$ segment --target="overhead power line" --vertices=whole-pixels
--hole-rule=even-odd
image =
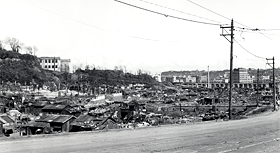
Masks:
[[[106,29],[96,26],[89,24],[85,22],[80,21],[66,16],[60,14],[53,11],[51,11],[42,7],[33,4],[25,1],[26,0],[21,0],[25,3],[32,6],[45,11],[50,13],[61,17],[84,25],[95,28],[99,30],[105,31],[111,33],[118,33],[114,31],[113,31]],[[161,41],[161,40],[146,38],[130,35],[122,34],[120,33],[122,32],[118,32],[119,33],[122,35],[136,39],[138,39],[150,41],[159,41],[157,42]],[[175,41],[166,41],[169,42],[177,42]]]
[[[166,14],[151,10],[141,7],[134,5],[124,2],[118,0],[114,0],[117,2],[133,7],[143,10],[153,13],[160,15],[164,15],[162,16],[173,18],[182,20],[191,22],[205,24],[210,25],[214,25],[219,26],[222,24],[212,23],[199,21],[193,20],[188,19],[174,16]]]
[[[189,2],[202,8],[215,14],[226,19],[231,20],[231,19],[222,15],[211,10],[196,3],[190,0],[186,0]]]
[[[258,56],[249,51],[245,48],[237,41],[234,39],[235,42],[243,49],[250,54],[258,58],[262,59],[266,59],[266,58]]]
[[[258,34],[258,31],[254,31],[240,30],[233,30],[235,31],[243,33],[243,32],[247,33],[251,33]],[[266,33],[261,32],[266,35],[280,36],[280,34]]]
[[[279,31],[280,29],[265,29],[253,28],[249,28],[239,27],[235,27],[240,29],[243,30],[256,31]]]
[[[189,2],[202,8],[215,14],[226,19],[231,20],[231,19],[216,12],[211,10],[196,3],[190,0],[186,0]],[[250,28],[250,27],[243,24],[239,22],[235,21],[234,22],[240,25],[244,26],[248,28]],[[261,32],[258,33],[266,37],[271,40],[272,40],[272,39]]]
[[[266,61],[265,59],[259,60],[251,59],[247,59],[247,60],[252,61],[258,61],[256,62],[263,61],[261,62]]]
[[[218,23],[222,23],[221,22],[213,20],[203,17],[188,13],[178,10],[164,6],[154,3],[143,0],[138,0],[152,5],[153,5],[164,8],[170,10],[181,13],[185,14],[199,18],[214,22]]]

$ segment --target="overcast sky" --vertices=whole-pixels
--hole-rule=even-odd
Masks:
[[[168,17],[129,6],[113,0],[0,0],[0,39],[3,40],[7,37],[16,37],[26,45],[37,46],[38,50],[37,56],[58,56],[65,59],[71,59],[71,70],[74,66],[84,68],[86,65],[109,69],[114,69],[115,66],[126,66],[127,71],[135,72],[139,69],[151,72],[153,74],[171,70],[207,70],[207,65],[212,70],[218,70],[229,69],[230,49],[230,44],[221,34],[220,24],[228,26],[233,18],[235,28],[234,35],[235,39],[243,48],[234,42],[233,52],[234,56],[234,68],[240,67],[249,68],[269,68],[264,58],[270,58],[275,57],[276,67],[279,67],[280,59],[280,22],[279,18],[280,12],[280,0],[191,0],[141,0],[119,0],[133,5],[154,11],[177,17],[212,24],[204,24]],[[263,29],[264,31],[243,30],[239,28]]]

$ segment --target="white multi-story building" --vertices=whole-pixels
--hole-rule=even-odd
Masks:
[[[69,72],[69,65],[71,61],[70,59],[62,59],[59,57],[40,57],[39,60],[40,64],[43,69],[55,71],[64,72]]]
[[[240,83],[253,83],[253,79],[249,74],[247,70],[248,69],[240,68],[239,69],[239,77]]]
[[[70,65],[69,67],[71,60],[69,59],[61,59],[61,72],[70,72]]]
[[[239,69],[234,69],[233,72],[233,82],[236,83],[253,83],[253,79],[248,72],[247,69],[243,68],[237,68]]]
[[[207,83],[208,81],[208,76],[201,76],[200,78],[200,82],[203,83]]]

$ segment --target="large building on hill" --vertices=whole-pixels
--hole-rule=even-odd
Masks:
[[[69,59],[62,59],[59,57],[40,57],[39,60],[40,64],[43,69],[55,71],[64,72],[69,72],[70,68],[70,65],[69,67],[71,60]]]

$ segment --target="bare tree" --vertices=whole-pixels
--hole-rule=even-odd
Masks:
[[[114,70],[117,71],[118,70],[118,66],[115,66]]]
[[[19,40],[15,38],[7,37],[6,40],[6,44],[10,45],[10,46],[12,50],[12,51],[17,52],[19,52],[19,49],[23,49],[22,48],[24,44],[19,41]]]
[[[124,67],[124,73],[128,73],[126,71],[126,66],[124,64],[123,69]]]
[[[138,75],[142,75],[142,70],[140,69],[138,69],[137,73]]]
[[[28,54],[32,55],[33,51],[33,48],[31,46],[27,46],[25,47],[24,47],[26,51],[26,54]]]
[[[0,41],[0,50],[4,50],[4,46],[5,48],[4,43],[3,41]]]
[[[33,53],[35,57],[36,55],[37,50],[38,52],[38,48],[35,46],[33,46]]]

